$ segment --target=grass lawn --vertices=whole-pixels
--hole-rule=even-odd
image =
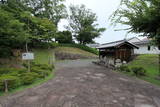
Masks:
[[[42,64],[49,64],[50,61],[55,61],[54,54],[54,53],[53,49],[36,49],[34,50],[33,50],[35,57],[34,62]]]
[[[85,56],[94,56],[92,57],[98,56],[94,54],[83,50],[78,48],[70,47],[59,47],[54,50],[57,52],[68,53],[73,54],[77,54]]]
[[[128,64],[129,68],[136,67],[142,67],[147,70],[147,71],[146,75],[148,75],[143,77],[138,77],[140,78],[147,81],[157,85],[160,85],[160,80],[155,79],[158,75],[159,74],[158,69],[158,65],[159,67],[158,62],[158,55],[139,55],[137,58]],[[129,75],[132,75],[130,72]]]

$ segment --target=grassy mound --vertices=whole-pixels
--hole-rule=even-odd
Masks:
[[[78,48],[85,51],[98,55],[98,50],[97,50],[93,48],[91,48],[87,46],[79,44],[53,44],[54,47],[69,47]]]
[[[94,54],[83,50],[78,48],[72,47],[58,47],[54,49],[56,58],[61,60],[66,59],[82,59],[91,58],[95,58],[98,56]]]
[[[137,58],[128,64],[129,68],[136,67],[144,67],[142,68],[146,69],[147,73],[146,71],[146,76],[142,77],[139,77],[142,79],[155,84],[160,85],[160,80],[155,79],[158,75],[159,74],[158,69],[158,65],[159,67],[158,62],[158,55],[139,55]]]

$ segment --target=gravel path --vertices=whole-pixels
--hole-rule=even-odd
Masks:
[[[138,79],[133,78],[114,72],[113,72],[108,69],[92,64],[90,60],[79,60],[75,61],[58,62],[56,65],[56,77],[48,82],[36,87],[11,95],[3,97],[0,97],[0,107],[160,107],[160,88],[151,84]]]

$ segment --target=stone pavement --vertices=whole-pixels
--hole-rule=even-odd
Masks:
[[[56,77],[41,85],[30,89],[26,89],[25,91],[16,93],[11,95],[0,97],[0,107],[160,107],[160,88],[144,81],[127,76],[119,73],[113,72],[111,70],[92,64],[92,60],[79,60],[75,61],[60,62],[56,64]]]

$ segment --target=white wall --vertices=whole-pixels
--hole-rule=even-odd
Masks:
[[[137,54],[159,54],[160,53],[160,49],[159,51],[158,47],[151,46],[150,50],[148,50],[148,46],[146,45],[138,45],[139,47],[139,49],[134,49],[134,53]]]

